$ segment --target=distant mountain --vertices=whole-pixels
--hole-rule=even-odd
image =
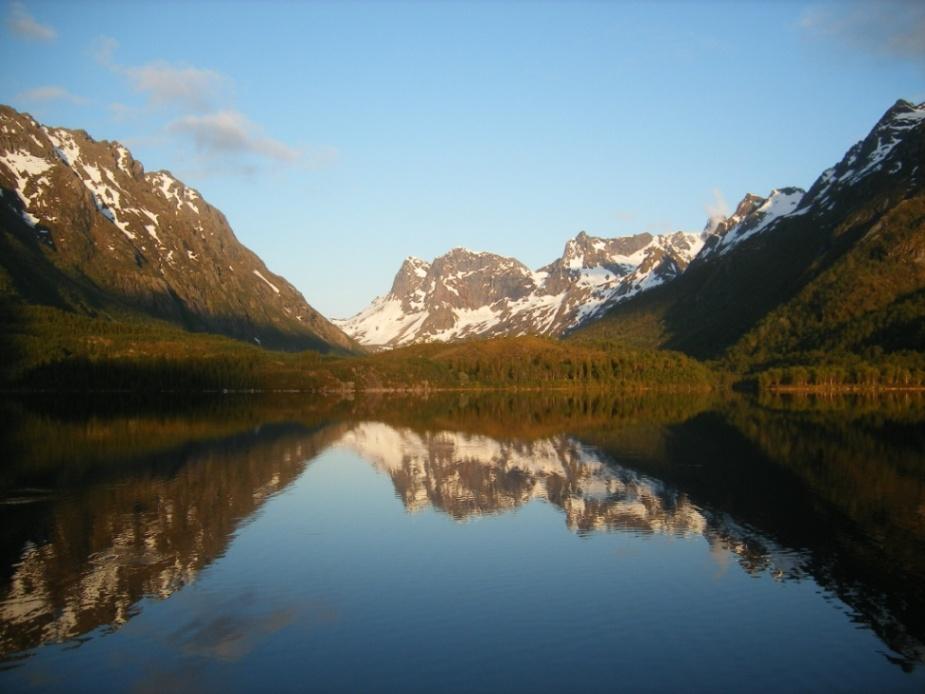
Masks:
[[[700,249],[703,243],[700,235],[680,233],[658,236],[645,233],[629,237],[608,239],[593,237],[583,232],[567,242],[562,257],[534,272],[516,259],[457,248],[429,262],[412,257],[406,259],[396,275],[390,292],[350,319],[333,321],[361,344],[375,348],[392,347],[418,342],[451,341],[468,338],[527,334],[558,335],[606,311],[608,307],[678,276]]]
[[[678,349],[698,357],[730,356],[740,364],[767,365],[799,353],[818,358],[833,352],[874,353],[898,350],[925,350],[925,106],[899,101],[887,111],[865,139],[853,146],[838,164],[822,173],[808,191],[782,187],[766,199],[748,194],[729,218],[710,224],[704,232],[704,248],[677,279],[610,308],[599,320],[580,326],[573,336],[612,339],[641,346]]]
[[[260,259],[238,241],[221,212],[209,205],[200,194],[165,171],[146,172],[125,147],[115,142],[95,141],[83,131],[47,127],[8,107],[0,105],[0,297],[19,302],[44,304],[96,315],[144,315],[169,321],[190,330],[219,333],[268,347],[285,349],[352,350],[357,345],[310,306],[299,292],[283,278],[270,272]]]

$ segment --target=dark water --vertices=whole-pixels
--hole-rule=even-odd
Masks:
[[[244,398],[186,404],[119,402],[19,402],[2,405],[0,503],[0,691],[395,691],[768,690],[923,691],[925,678],[925,404],[921,398],[751,401],[745,399],[557,397],[470,397],[338,402]]]

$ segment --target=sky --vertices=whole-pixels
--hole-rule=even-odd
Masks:
[[[388,290],[404,257],[431,259],[457,246],[515,257],[535,269],[559,257],[567,240],[582,230],[603,237],[702,229],[709,214],[731,209],[747,193],[794,185],[806,188],[868,131],[897,98],[925,102],[925,4],[914,2],[485,2],[114,2],[29,1],[0,4],[0,100],[49,125],[85,129],[96,139],[122,141],[149,171],[167,169],[225,213],[238,238],[328,317],[348,317]]]

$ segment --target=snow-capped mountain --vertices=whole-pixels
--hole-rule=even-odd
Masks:
[[[865,139],[854,146],[840,163],[823,173],[808,192],[796,187],[775,188],[766,198],[748,193],[728,217],[711,220],[701,234],[679,233],[663,236],[640,235],[613,239],[594,238],[582,233],[567,243],[562,257],[535,272],[514,259],[457,248],[431,262],[409,257],[400,268],[390,292],[350,319],[334,321],[359,342],[374,348],[393,347],[410,343],[521,334],[561,335],[592,324],[618,306],[622,312],[640,294],[691,274],[696,267],[718,272],[727,279],[710,280],[709,287],[720,295],[715,302],[699,300],[699,283],[682,293],[682,301],[697,305],[675,314],[689,332],[700,332],[705,325],[720,320],[722,333],[732,335],[744,325],[741,318],[724,318],[725,306],[737,313],[758,314],[754,296],[777,291],[791,272],[789,268],[771,268],[761,258],[783,229],[793,229],[797,219],[819,228],[837,225],[858,201],[903,188],[883,203],[888,206],[921,185],[920,162],[925,161],[921,136],[925,107],[900,100],[890,109]],[[735,256],[731,262],[741,266],[738,249],[761,256],[756,261],[760,266],[745,279],[762,282],[762,287],[743,292],[728,283],[729,270],[716,270],[720,259]],[[699,324],[693,317],[703,310],[708,313]]]
[[[291,284],[271,272],[257,256],[238,242],[222,213],[207,203],[200,194],[165,171],[147,172],[120,143],[95,141],[84,131],[47,127],[7,106],[0,106],[0,274],[0,285],[27,301],[94,311],[117,308],[166,319],[190,329],[221,333],[267,346],[287,348],[351,349],[352,341],[310,306]]]
[[[767,198],[748,193],[738,205],[732,215],[720,220],[710,220],[703,233],[704,245],[697,258],[698,262],[711,256],[724,254],[744,241],[771,228],[777,220],[796,213],[806,192],[802,189],[794,187],[773,190]]]
[[[704,245],[701,235],[681,233],[657,236],[646,234],[614,239],[595,238],[583,232],[567,242],[562,257],[535,271],[514,259],[458,247],[430,262],[412,257],[405,259],[388,294],[375,299],[368,307],[350,319],[333,321],[360,343],[375,348],[393,347],[417,342],[458,340],[473,337],[531,334],[557,335],[586,321],[616,303],[677,276]]]
[[[876,174],[884,174],[892,180],[908,180],[910,188],[920,186],[925,179],[920,168],[925,161],[923,157],[922,142],[925,131],[925,103],[916,105],[904,100],[899,100],[885,113],[865,139],[854,145],[839,163],[823,172],[808,192],[800,207],[807,212],[819,213],[833,209],[837,203],[839,194],[875,182]]]
[[[910,189],[922,181],[918,169],[922,159],[915,150],[909,148],[925,119],[925,104],[915,105],[901,99],[885,113],[865,139],[854,145],[840,162],[822,173],[808,192],[794,187],[775,189],[766,199],[748,193],[729,217],[709,223],[704,232],[705,243],[697,261],[717,255],[722,255],[749,238],[775,228],[780,221],[806,215],[817,218],[837,210],[840,194],[847,193],[857,198],[866,191],[859,190],[873,174],[880,172],[895,181],[908,176]]]
[[[765,198],[748,194],[728,218],[715,221],[704,230],[702,251],[676,280],[637,299],[620,303],[597,320],[578,329],[583,336],[679,350],[697,357],[714,358],[734,348],[741,359],[767,359],[804,351],[817,354],[833,350],[860,352],[876,345],[884,349],[922,349],[921,310],[915,302],[925,286],[925,231],[921,211],[925,201],[925,105],[900,100],[890,107],[865,138],[850,148],[840,162],[823,172],[807,191],[783,187]]]

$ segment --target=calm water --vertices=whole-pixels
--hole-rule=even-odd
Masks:
[[[16,402],[0,406],[3,466],[0,474],[0,690],[245,691],[260,690],[379,691],[784,690],[923,691],[925,677],[925,402],[916,398],[772,401],[579,397],[455,397],[326,403],[294,399],[206,401],[175,410],[162,403],[78,403],[82,415],[54,402]]]

